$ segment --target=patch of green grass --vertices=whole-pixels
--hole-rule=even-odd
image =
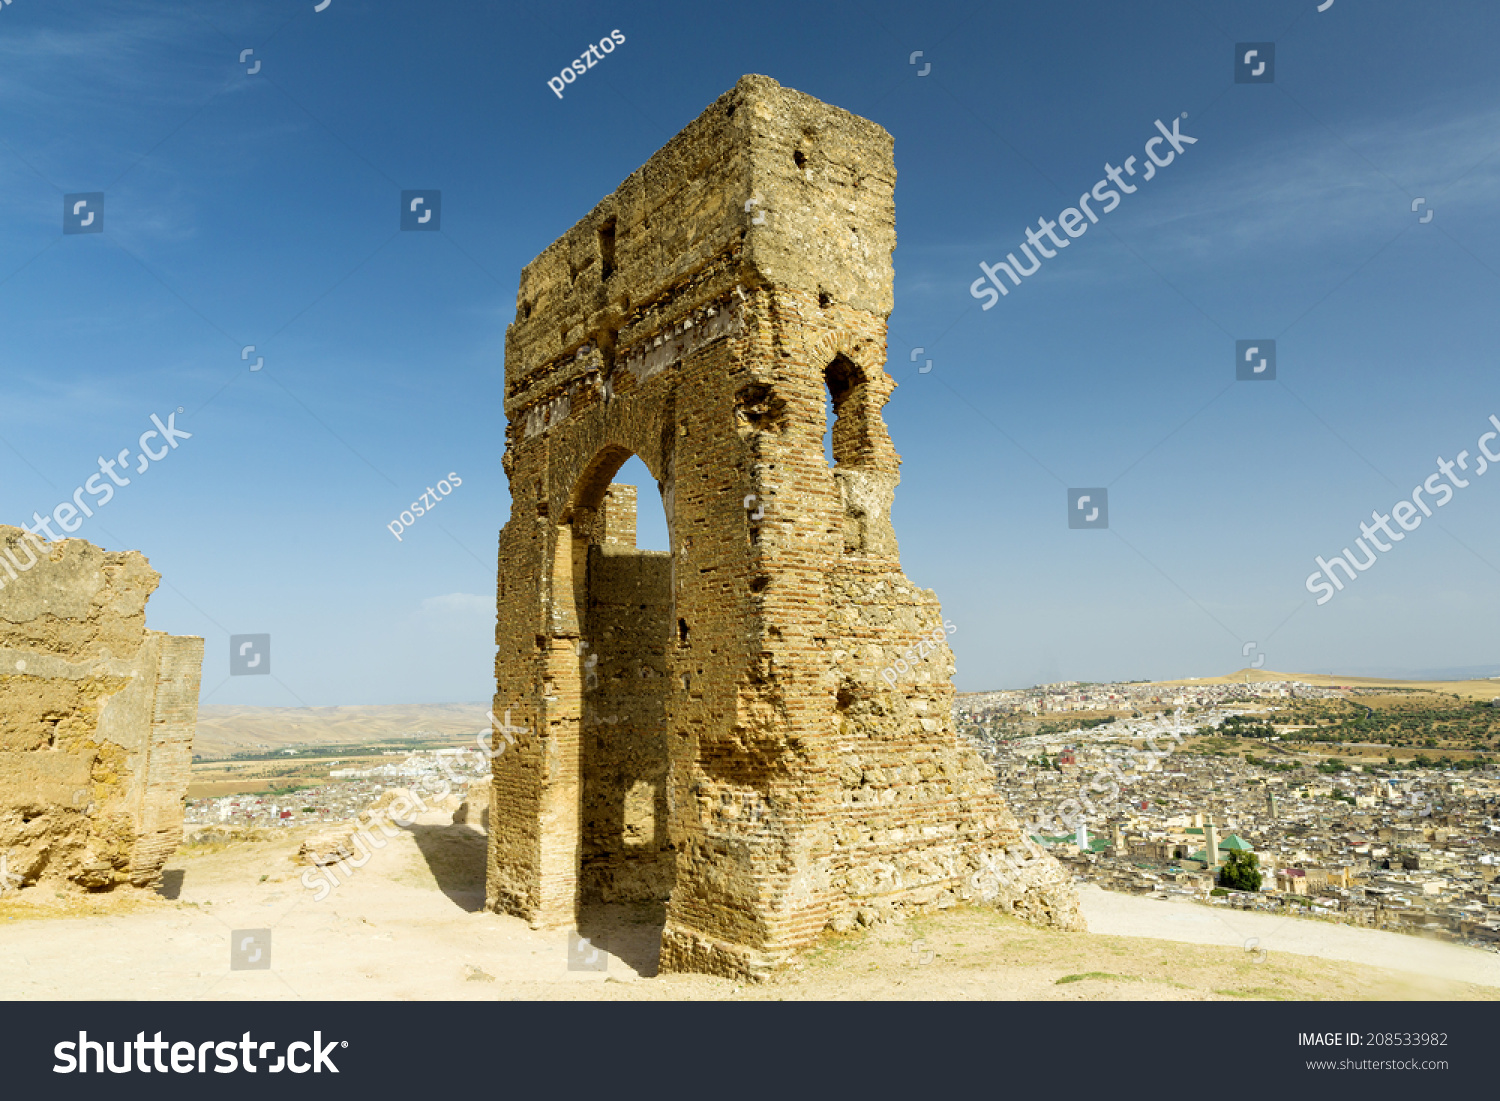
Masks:
[[[1088,980],[1134,982],[1144,981],[1135,976],[1095,971],[1082,973],[1063,976],[1054,982],[1057,985]]]
[[[850,954],[865,944],[866,938],[860,932],[836,933],[830,931],[824,933],[816,945],[805,954],[804,959],[807,963],[818,966],[832,966],[837,964]]]
[[[1292,996],[1285,991],[1266,987],[1252,987],[1243,989],[1216,989],[1212,992],[1220,995],[1239,998],[1271,1000],[1291,1000]]]

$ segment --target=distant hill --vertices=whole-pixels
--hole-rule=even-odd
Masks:
[[[1338,674],[1316,674],[1275,672],[1263,669],[1244,669],[1239,672],[1220,677],[1188,678],[1155,683],[1188,686],[1214,684],[1243,683],[1248,679],[1251,683],[1267,681],[1296,681],[1316,686],[1329,687],[1339,686],[1369,688],[1395,688],[1457,694],[1465,698],[1489,700],[1500,696],[1500,679],[1410,680],[1383,678],[1360,677]]]
[[[489,705],[484,703],[325,707],[312,708],[201,706],[193,752],[212,759],[262,747],[289,748],[295,746],[352,744],[413,736],[420,733],[459,737],[487,730]],[[1500,696],[1500,679],[1433,681],[1377,679],[1335,675],[1274,672],[1262,669],[1246,669],[1228,676],[1157,681],[1161,685],[1208,685],[1265,681],[1292,680],[1323,686],[1406,688],[1457,694],[1464,698],[1489,700]]]
[[[1225,676],[1175,679],[1146,682],[1127,682],[1140,685],[1181,686],[1185,687],[1249,682],[1292,681],[1324,687],[1394,688],[1456,694],[1463,698],[1489,700],[1500,697],[1500,677],[1478,677],[1470,679],[1400,679],[1363,677],[1340,674],[1311,674],[1248,668]],[[970,696],[982,693],[964,692],[958,696]]]
[[[324,707],[313,708],[201,706],[193,752],[206,757],[219,757],[264,746],[283,748],[305,745],[350,744],[405,737],[420,733],[460,736],[487,730],[489,705],[482,703]]]

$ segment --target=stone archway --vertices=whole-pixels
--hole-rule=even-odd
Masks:
[[[630,454],[621,447],[607,447],[589,463],[581,477],[554,554],[568,556],[572,577],[573,616],[578,624],[576,698],[565,706],[578,714],[578,912],[591,905],[626,905],[645,911],[648,920],[663,921],[675,873],[668,817],[667,657],[674,632],[671,552],[636,548],[637,488],[608,481]]]

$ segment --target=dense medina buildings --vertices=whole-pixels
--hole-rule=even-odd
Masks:
[[[1157,711],[1184,708],[1210,708],[1242,702],[1287,699],[1331,699],[1347,695],[1347,690],[1331,687],[1316,686],[1294,681],[1270,681],[1249,683],[1173,684],[1151,683],[1082,684],[1072,681],[1023,689],[966,694],[958,699],[954,708],[961,727],[983,726],[1008,717],[1054,717],[1060,719],[1072,712]]]
[[[189,834],[204,827],[225,826],[265,828],[282,827],[351,820],[389,788],[413,788],[424,792],[450,789],[462,793],[470,780],[487,775],[488,766],[478,753],[462,748],[414,752],[397,761],[363,768],[330,767],[330,783],[291,791],[189,800],[184,821]]]
[[[1124,892],[1209,899],[1216,904],[1292,912],[1500,948],[1500,769],[1403,768],[1398,776],[1373,776],[1356,764],[1339,773],[1249,765],[1238,757],[1196,753],[1172,733],[1180,719],[1165,715],[983,744],[1005,799],[1034,836],[1085,881]],[[1260,892],[1211,896],[1216,872],[1236,849],[1255,853],[1263,878]],[[1227,706],[1200,711],[1181,723],[1181,734],[1218,724],[1237,710]],[[1207,859],[1210,840],[1218,856],[1212,867]],[[965,697],[971,715],[984,712]]]

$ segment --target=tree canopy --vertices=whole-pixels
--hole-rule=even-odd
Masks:
[[[1225,865],[1221,868],[1218,878],[1219,885],[1226,888],[1247,891],[1260,891],[1262,882],[1262,877],[1257,856],[1254,852],[1232,851],[1228,855]]]

